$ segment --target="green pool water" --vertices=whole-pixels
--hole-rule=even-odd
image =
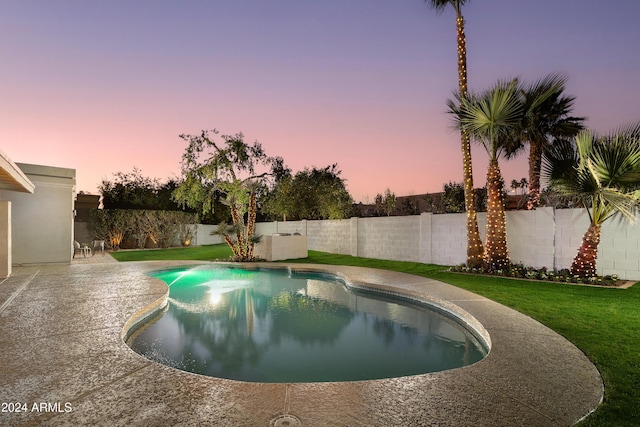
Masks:
[[[210,376],[244,381],[277,383],[367,380],[412,375],[451,369],[475,363],[486,355],[486,350],[470,332],[451,318],[440,314],[428,307],[350,289],[335,276],[313,273],[291,273],[286,270],[251,270],[199,266],[157,272],[152,274],[166,282],[170,290],[168,308],[132,333],[127,343],[138,353],[150,359],[182,370]]]

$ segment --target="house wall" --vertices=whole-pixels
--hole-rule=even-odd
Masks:
[[[15,163],[36,187],[33,194],[0,190],[0,199],[11,202],[12,263],[15,265],[22,264],[70,262],[72,257],[73,225],[73,214],[75,183],[75,170],[71,169]]]
[[[11,224],[11,201],[0,200],[0,277],[4,278],[10,276],[12,272],[12,247]]]

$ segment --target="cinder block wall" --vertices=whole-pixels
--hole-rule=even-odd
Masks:
[[[554,216],[556,229],[554,238],[555,242],[554,246],[555,254],[555,264],[557,269],[570,267],[581,243],[583,235],[587,231],[590,221],[586,210],[582,209],[557,209]],[[600,256],[596,264],[599,270],[602,264],[606,264],[611,261]]]
[[[546,267],[551,269],[555,265],[554,250],[555,233],[556,229],[554,217],[554,209],[548,207],[539,209],[532,211],[507,211],[507,235],[509,254],[512,261],[521,263],[538,268]]]
[[[421,215],[431,217],[431,243],[432,263],[440,265],[457,265],[466,262],[466,249],[467,245],[466,234],[466,216],[462,214],[450,214],[434,215],[429,213]]]
[[[398,217],[357,218],[357,256],[371,258],[408,261],[420,261],[420,216],[406,216]]]
[[[307,233],[309,244],[309,249],[339,254],[351,255],[351,225],[352,221],[349,218],[344,220],[327,220],[321,221],[319,220],[307,221]]]
[[[640,223],[630,224],[624,221],[614,219],[604,223],[602,228],[601,241],[599,247],[598,268],[602,274],[617,274],[624,278],[635,279],[640,279]]]
[[[424,213],[418,216],[366,218],[354,218],[343,220],[277,222],[257,224],[258,234],[266,235],[283,232],[307,234],[309,243],[309,249],[333,253],[381,259],[413,261],[443,265],[456,265],[466,262],[466,214],[438,214]],[[545,267],[558,269],[570,266],[589,224],[589,217],[585,209],[567,209],[541,208],[534,211],[507,211],[507,234],[510,256],[513,261],[538,268]],[[640,224],[631,225],[624,221],[610,220],[603,225],[597,267],[600,274],[617,274],[623,279],[640,280]],[[479,233],[484,243],[486,232],[486,213],[478,213]],[[198,244],[202,244],[199,231]]]
[[[211,233],[217,229],[217,225],[201,224],[197,224],[195,227],[195,235],[192,240],[194,245],[206,245],[223,243],[224,242],[221,236],[217,235],[211,235]]]

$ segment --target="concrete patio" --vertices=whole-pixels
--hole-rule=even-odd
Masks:
[[[193,263],[182,261],[164,262],[115,263],[111,257],[98,255],[68,264],[16,267],[12,276],[0,283],[0,367],[0,402],[13,412],[0,412],[0,426],[55,425],[161,426],[170,425],[260,426],[279,425],[330,426],[569,426],[591,412],[600,404],[604,391],[599,373],[581,351],[559,335],[530,318],[480,296],[440,282],[400,273],[351,267],[301,265],[294,268],[317,269],[342,275],[359,284],[367,283],[421,298],[432,297],[455,304],[478,320],[490,335],[491,351],[483,361],[464,368],[430,374],[382,380],[341,383],[268,384],[239,382],[201,376],[159,365],[136,354],[123,341],[123,328],[145,307],[166,297],[167,285],[144,274],[149,271]],[[17,402],[27,412],[15,412]]]

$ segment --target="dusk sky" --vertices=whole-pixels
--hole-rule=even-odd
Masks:
[[[446,102],[457,88],[455,15],[452,9],[438,15],[422,0],[112,0],[3,0],[0,18],[0,148],[14,161],[77,169],[77,191],[96,193],[99,182],[137,167],[143,175],[163,179],[180,175],[180,159],[186,145],[177,135],[215,128],[226,134],[243,132],[248,142],[260,141],[268,155],[281,156],[293,171],[338,163],[353,199],[367,203],[388,187],[399,196],[440,191],[444,182],[463,180],[459,138],[446,111]],[[574,115],[588,117],[587,126],[601,132],[640,120],[640,0],[470,0],[465,10],[470,90],[483,90],[499,79],[519,76],[529,82],[555,71],[569,76],[567,93],[576,96]],[[527,176],[526,152],[518,160],[500,162],[506,182]],[[475,187],[485,184],[487,155],[479,145],[473,147]]]

